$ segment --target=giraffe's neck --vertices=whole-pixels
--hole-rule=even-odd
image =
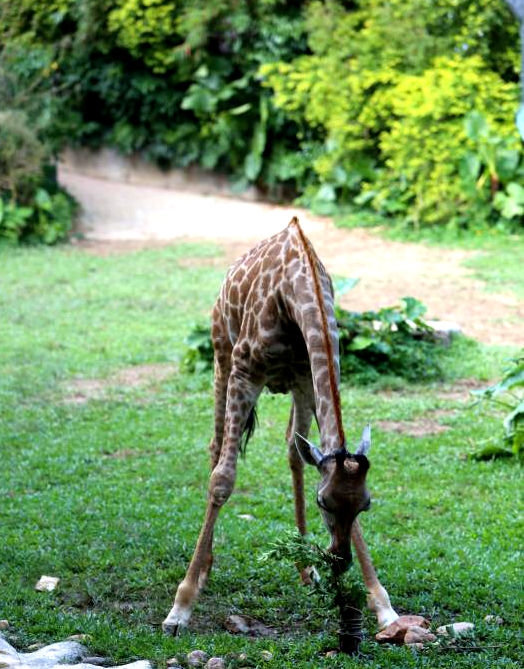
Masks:
[[[316,411],[323,451],[329,453],[345,447],[345,438],[342,420],[339,387],[339,346],[338,333],[334,309],[333,290],[330,278],[298,223],[297,219],[293,219],[289,226],[295,237],[303,263],[306,267],[306,272],[296,276],[293,281],[296,304],[296,318],[302,332],[308,350],[315,396]]]

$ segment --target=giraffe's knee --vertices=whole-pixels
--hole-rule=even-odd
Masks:
[[[217,466],[213,471],[211,477],[209,491],[210,501],[216,506],[221,506],[227,502],[233,490],[235,479],[234,473]]]

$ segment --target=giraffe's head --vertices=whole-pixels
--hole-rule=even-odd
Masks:
[[[355,454],[351,454],[344,448],[329,454],[324,454],[314,445],[299,434],[294,435],[296,446],[304,462],[316,466],[321,476],[317,492],[317,502],[331,537],[330,551],[339,558],[340,571],[345,571],[351,563],[351,529],[353,522],[359,513],[370,508],[370,495],[366,487],[366,475],[370,465],[367,456],[370,446],[370,425],[364,428],[361,440]]]

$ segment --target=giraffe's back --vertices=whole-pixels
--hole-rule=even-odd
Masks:
[[[304,238],[294,218],[287,228],[270,238],[261,242],[236,262],[230,269],[224,282],[213,313],[215,337],[228,338],[231,349],[233,366],[236,371],[248,374],[258,383],[262,383],[275,392],[286,392],[305,377],[310,376],[310,360],[304,336],[301,317],[304,310],[318,311],[313,279],[306,252],[314,263],[322,284],[323,300],[328,299],[331,311],[332,293],[331,282],[322,264],[311,247],[304,248]]]

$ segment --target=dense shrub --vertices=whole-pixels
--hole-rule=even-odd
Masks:
[[[51,244],[64,238],[72,227],[75,210],[73,199],[59,188],[56,177],[54,149],[60,144],[53,141],[54,127],[60,127],[61,109],[60,92],[62,86],[55,77],[63,45],[34,41],[32,32],[25,32],[28,11],[39,17],[41,29],[51,40],[53,25],[66,3],[54,2],[46,3],[38,2],[0,3],[0,240],[12,242],[35,241]]]
[[[92,146],[111,145],[128,154],[138,152],[163,166],[196,164],[231,174],[239,187],[255,182],[276,196],[302,195],[302,201],[327,214],[346,202],[371,209],[383,216],[400,217],[414,227],[439,224],[462,228],[508,221],[515,228],[523,223],[524,193],[519,185],[523,151],[513,123],[518,99],[518,23],[501,0],[444,0],[421,3],[416,0],[319,1],[175,0],[5,0],[1,7],[0,39],[19,81],[34,82],[36,72],[49,92],[32,112],[41,137],[57,149],[66,142]],[[484,130],[471,132],[471,112],[482,114]],[[493,151],[502,170],[494,170]]]
[[[71,228],[75,210],[75,205],[72,199],[58,187],[54,168],[47,161],[49,157],[47,148],[38,138],[36,133],[29,125],[28,120],[24,113],[19,111],[2,111],[0,115],[0,238],[12,242],[23,240],[38,241],[51,244],[64,238]]]
[[[384,215],[401,216],[415,226],[426,224],[444,224],[466,227],[499,219],[495,196],[518,175],[518,167],[522,160],[522,147],[513,121],[519,98],[517,79],[517,24],[500,3],[487,0],[473,5],[467,2],[417,3],[397,1],[385,4],[378,1],[361,4],[354,12],[346,12],[339,2],[313,2],[308,9],[309,42],[313,53],[285,63],[266,64],[262,69],[266,85],[274,91],[274,103],[297,122],[304,121],[323,137],[312,163],[318,182],[305,191],[306,201],[328,214],[340,200],[371,206]],[[512,171],[495,174],[485,159],[486,135],[499,151],[517,152]],[[487,128],[482,137],[467,132],[467,117],[474,110],[483,115]],[[515,213],[510,218],[522,222],[522,217]],[[504,46],[497,42],[504,34]],[[490,179],[481,178],[486,171]]]

